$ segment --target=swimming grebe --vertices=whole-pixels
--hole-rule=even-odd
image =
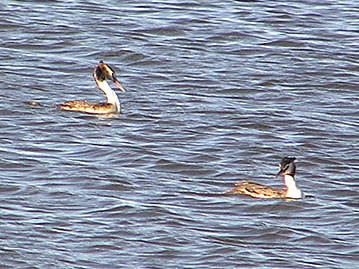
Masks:
[[[120,105],[119,100],[115,92],[111,88],[107,82],[106,79],[112,80],[115,84],[117,88],[123,92],[125,92],[124,88],[121,85],[118,81],[115,73],[113,69],[102,61],[100,61],[98,65],[94,68],[93,76],[98,87],[104,94],[107,100],[107,103],[92,103],[85,101],[69,101],[59,105],[62,110],[83,112],[95,114],[120,113]]]
[[[302,192],[297,186],[294,178],[296,171],[296,167],[294,162],[296,158],[294,157],[284,157],[281,162],[279,166],[281,170],[277,173],[276,177],[283,175],[284,179],[284,183],[286,187],[286,190],[284,190],[255,183],[244,181],[241,183],[237,183],[235,189],[225,192],[225,194],[241,194],[248,195],[255,198],[287,198],[298,199],[302,198]]]

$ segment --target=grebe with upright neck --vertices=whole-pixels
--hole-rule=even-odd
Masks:
[[[248,195],[255,198],[278,198],[299,199],[303,197],[302,191],[298,187],[294,178],[296,171],[296,167],[294,161],[297,159],[294,157],[284,157],[281,162],[279,166],[281,170],[277,173],[276,177],[283,175],[284,179],[284,183],[286,187],[286,190],[284,190],[272,187],[246,181],[241,182],[236,184],[236,188],[229,191],[225,192],[225,194],[239,194]]]
[[[92,103],[85,101],[69,101],[60,105],[61,110],[82,112],[94,114],[120,113],[120,103],[118,98],[115,92],[111,88],[107,82],[106,79],[113,81],[118,89],[123,92],[125,92],[124,88],[121,85],[118,81],[115,73],[113,69],[102,61],[100,61],[98,65],[94,68],[93,75],[95,81],[99,89],[103,92],[106,97],[107,101],[106,103]]]

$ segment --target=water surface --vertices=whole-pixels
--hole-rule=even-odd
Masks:
[[[350,268],[359,262],[358,231],[359,225],[358,140],[358,57],[359,5],[352,1],[276,1],[152,1],[85,1],[6,1],[0,5],[0,84],[1,90],[0,175],[0,260],[1,268],[319,268]],[[127,94],[119,94],[123,113],[117,117],[103,117],[60,111],[53,106],[67,100],[104,101],[92,78],[92,70],[100,59],[114,67]],[[239,181],[245,179],[280,187],[283,182],[274,179],[280,159],[287,155],[297,156],[297,182],[307,196],[301,201],[260,200],[244,197],[219,195]],[[44,106],[28,106],[29,101],[39,102]]]

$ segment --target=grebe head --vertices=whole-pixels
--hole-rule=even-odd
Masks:
[[[122,86],[118,81],[114,70],[108,65],[106,64],[101,60],[97,66],[98,67],[95,67],[93,75],[96,82],[97,81],[102,82],[108,79],[114,82],[117,88],[123,92],[125,92],[125,90]]]
[[[280,170],[277,174],[276,177],[280,176],[281,175],[289,175],[293,177],[295,177],[294,176],[296,172],[296,167],[294,161],[297,159],[294,157],[284,157],[279,165]]]

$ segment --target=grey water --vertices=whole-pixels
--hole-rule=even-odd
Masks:
[[[359,3],[345,0],[301,1],[214,1],[176,0],[116,1],[59,1],[1,1],[0,13],[0,268],[354,268],[359,262],[359,111]],[[112,65],[127,93],[118,93],[123,113],[115,117],[104,117],[58,110],[55,105],[70,100],[105,101],[92,79],[92,70],[100,60]],[[273,178],[283,156],[297,156],[297,181],[306,196],[300,201],[264,200],[240,196],[226,196],[221,193],[232,188],[237,181],[246,180],[283,188],[282,180]],[[30,107],[30,101],[42,104]]]

